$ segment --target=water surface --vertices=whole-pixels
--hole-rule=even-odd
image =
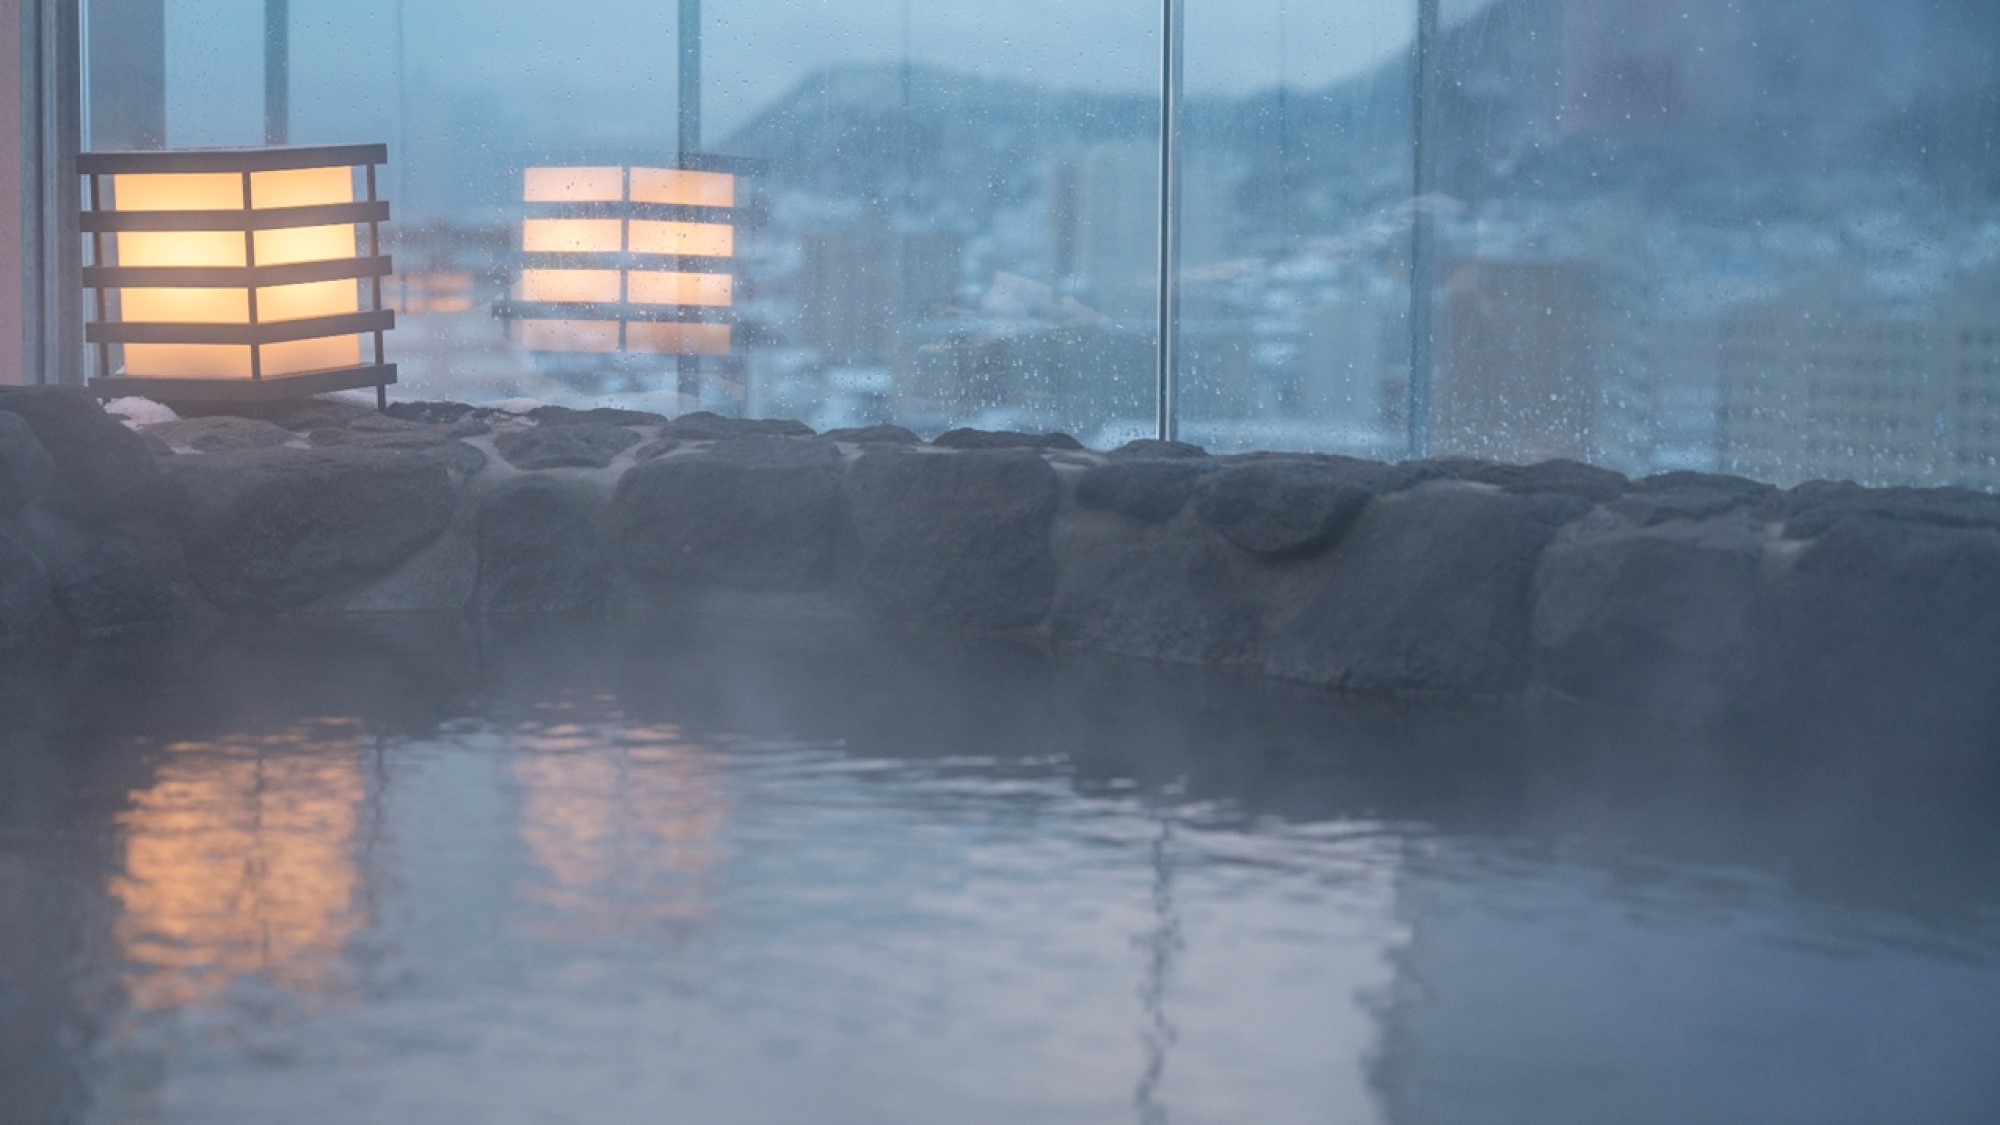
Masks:
[[[0,744],[0,1120],[116,1122],[1544,1122],[1980,1122],[2000,1115],[2000,828],[1987,775],[1931,768],[1923,747],[1710,746],[1690,734],[1581,717],[1360,704],[1223,676],[982,645],[757,637],[724,626],[641,642],[604,635],[493,637],[428,626],[370,631],[302,625],[178,646],[94,651],[6,671]]]

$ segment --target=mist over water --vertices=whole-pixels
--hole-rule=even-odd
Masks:
[[[156,649],[97,650],[0,678],[0,1119],[177,1122],[483,1120],[867,1122],[1605,1121],[1641,1105],[1665,1121],[1966,1121],[2000,1104],[1987,1046],[2000,1038],[2000,857],[1992,772],[1924,746],[1793,746],[1539,711],[1395,708],[1205,673],[996,646],[766,637],[677,626],[666,641],[594,634],[498,636],[440,627],[288,627]]]

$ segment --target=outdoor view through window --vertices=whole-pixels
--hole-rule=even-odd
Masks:
[[[2000,485],[2000,7],[1983,0],[1448,0],[1188,1],[1178,130],[1177,415],[1181,436],[1214,449],[1282,448],[1396,457],[1411,449],[1522,460],[1574,457],[1634,474],[1701,468],[1779,481]],[[1067,431],[1098,448],[1154,431],[1159,323],[1160,6],[1113,0],[1001,4],[708,0],[699,29],[700,151],[738,173],[726,332],[600,334],[595,359],[531,350],[494,307],[519,295],[524,171],[546,166],[678,167],[680,30],[674,5],[611,0],[558,11],[540,0],[299,0],[289,5],[287,127],[292,142],[387,141],[401,322],[390,343],[408,398],[584,400],[616,395],[835,427],[893,420],[929,434],[953,425]],[[265,138],[264,6],[232,0],[166,0],[164,110],[145,68],[122,67],[114,29],[88,29],[87,148],[258,144]]]

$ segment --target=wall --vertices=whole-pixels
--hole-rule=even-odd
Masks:
[[[0,83],[0,244],[5,245],[0,264],[0,384],[18,384],[23,381],[22,268],[23,110],[19,77],[27,68],[21,66],[21,0],[0,0],[0,59],[16,60],[15,83]]]

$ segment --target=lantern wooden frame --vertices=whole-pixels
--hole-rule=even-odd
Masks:
[[[383,279],[392,273],[392,259],[382,252],[381,224],[389,219],[389,204],[378,195],[378,168],[388,160],[386,144],[86,153],[77,157],[77,170],[87,181],[87,206],[79,221],[92,253],[81,271],[84,286],[94,292],[94,319],[85,326],[85,340],[96,347],[100,369],[88,386],[102,397],[136,395],[169,401],[258,402],[338,390],[376,387],[378,404],[386,403],[386,387],[397,382],[397,367],[385,360],[384,332],[394,327],[395,314],[383,305]],[[118,176],[240,176],[241,203],[233,207],[117,209]],[[178,232],[192,237],[241,234],[241,264],[120,264],[119,236]],[[247,349],[247,372],[149,374],[124,371],[127,345],[182,345]],[[246,314],[241,320],[125,318],[126,290],[189,294],[241,290]],[[356,199],[350,185],[348,201],[257,207],[261,174],[338,170],[360,173],[365,185]],[[259,316],[259,294],[278,287],[347,281],[357,284],[353,311],[277,319]],[[353,252],[343,256],[258,264],[259,234],[342,227],[357,228]],[[354,336],[356,362],[305,370],[272,370],[265,351],[276,345],[339,341]],[[365,359],[367,337],[372,337],[372,363]]]

